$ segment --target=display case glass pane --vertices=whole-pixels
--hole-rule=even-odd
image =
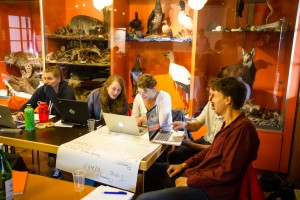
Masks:
[[[198,14],[198,22],[197,32],[199,33],[203,29],[204,33],[210,44],[210,48],[202,54],[200,46],[201,40],[197,39],[197,48],[195,69],[200,75],[200,80],[205,79],[207,81],[211,78],[215,77],[224,69],[223,75],[241,77],[249,89],[250,95],[243,108],[243,110],[253,122],[258,129],[282,132],[284,127],[288,92],[289,72],[293,66],[290,64],[292,49],[297,5],[281,3],[277,1],[256,1],[244,3],[244,10],[240,11],[243,17],[236,16],[234,1],[221,2],[217,2],[206,5]],[[204,91],[200,84],[197,89]],[[204,16],[210,16],[209,19]]]
[[[34,0],[14,1],[6,0],[4,1],[0,1],[0,28],[1,32],[0,37],[0,71],[1,75],[0,80],[1,96],[12,95],[16,95],[26,97],[30,96],[36,89],[40,82],[40,76],[42,69],[42,60],[41,31],[40,9],[38,0]]]
[[[86,0],[43,0],[45,39],[45,58],[46,66],[59,65],[63,71],[65,80],[67,80],[70,86],[72,86],[77,100],[85,100],[90,91],[96,88],[101,87],[110,73],[110,50],[109,43],[110,35],[109,31],[110,27],[110,11],[108,6],[101,10],[97,10],[93,4],[93,1]]]
[[[191,9],[186,0],[184,11],[177,0],[146,0],[142,1],[134,0],[114,2],[114,19],[112,26],[116,33],[118,29],[126,30],[126,40],[122,43],[119,37],[112,37],[113,55],[112,72],[119,74],[126,78],[128,86],[129,101],[133,101],[135,91],[131,72],[135,70],[136,64],[139,60],[140,72],[154,74],[158,81],[158,88],[171,93],[173,108],[180,108],[186,111],[188,117],[196,117],[208,101],[207,89],[209,80],[217,77],[220,71],[226,67],[225,74],[242,78],[248,90],[248,99],[243,109],[258,129],[282,132],[284,127],[288,90],[289,71],[292,67],[290,63],[297,5],[281,3],[275,0],[265,1],[248,1],[243,4],[244,10],[237,10],[235,0],[226,1],[220,0],[208,1],[202,9],[198,11]],[[170,71],[170,60],[164,54],[171,50],[174,54],[174,63],[186,69],[190,74],[189,91],[179,85]],[[158,28],[154,32],[149,31],[149,21],[156,6],[161,9],[165,22],[161,22]],[[179,18],[182,12],[193,20],[194,30],[190,30],[181,23]],[[168,25],[172,32],[171,36],[167,36],[164,25]],[[176,74],[180,79],[184,79],[185,73]],[[247,55],[249,59],[243,62]]]

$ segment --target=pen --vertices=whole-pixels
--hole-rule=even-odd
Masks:
[[[102,127],[102,125],[99,125],[99,126],[95,128],[98,129]]]
[[[126,195],[127,193],[123,191],[117,191],[115,192],[111,191],[104,191],[104,194],[115,194]]]

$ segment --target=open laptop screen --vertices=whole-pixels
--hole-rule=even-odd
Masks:
[[[146,115],[147,119],[148,130],[149,134],[149,137],[151,140],[160,129],[159,119],[157,105],[156,105],[149,110],[148,111]]]

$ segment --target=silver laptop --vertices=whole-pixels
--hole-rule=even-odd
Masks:
[[[60,99],[58,99],[58,105],[60,113],[61,121],[63,123],[76,125],[83,126],[87,126],[87,121],[89,118],[89,113],[88,106],[87,102],[78,101],[74,100]]]
[[[102,112],[105,123],[107,127],[110,132],[124,133],[134,135],[142,135],[147,132],[147,128],[145,127],[138,127],[137,123],[134,117],[122,115],[113,114],[109,113],[106,113]]]
[[[21,128],[25,127],[25,122],[23,121],[19,121],[14,119],[8,106],[4,105],[0,105],[0,126],[2,126],[16,129],[17,128]]]
[[[168,131],[162,130],[160,128],[159,118],[157,105],[154,106],[154,107],[150,109],[147,113],[147,121],[149,138],[150,142],[158,143],[163,144],[178,146],[180,146],[184,138],[184,131],[176,131],[172,130]]]

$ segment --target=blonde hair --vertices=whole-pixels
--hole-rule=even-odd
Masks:
[[[55,76],[53,77],[60,78],[62,82],[63,80],[63,76],[62,71],[58,65],[54,65],[52,66],[47,66],[45,73],[51,73]]]

